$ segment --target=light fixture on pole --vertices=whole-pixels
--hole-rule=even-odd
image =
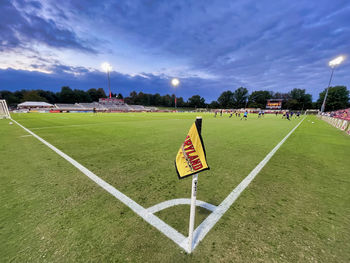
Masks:
[[[337,66],[341,64],[344,61],[345,57],[343,56],[338,56],[338,57],[334,59],[329,62],[329,66],[332,68],[331,75],[328,86],[326,92],[321,108],[321,113],[324,112],[325,108],[326,101],[328,94],[328,93],[331,83],[333,76],[334,71],[336,67]]]
[[[102,70],[106,72],[107,73],[108,83],[109,94],[109,98],[111,98],[110,80],[110,71],[112,70],[112,66],[107,62],[105,62],[101,64],[101,66]]]
[[[175,89],[180,83],[179,79],[175,78],[174,77],[171,81],[171,83],[174,88]],[[174,90],[175,100],[174,102],[175,108],[177,107],[176,102],[177,102],[176,99],[176,95]]]

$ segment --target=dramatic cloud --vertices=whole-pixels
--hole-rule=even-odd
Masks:
[[[91,69],[87,69],[82,67],[71,67],[63,65],[58,65],[50,69],[51,74],[36,71],[16,70],[10,68],[5,70],[0,70],[0,75],[1,83],[0,90],[8,90],[13,91],[21,89],[45,89],[55,91],[59,91],[62,86],[69,86],[73,89],[81,89],[86,90],[92,88],[104,88],[107,94],[107,77],[105,73]],[[170,78],[165,75],[156,75],[144,73],[133,76],[116,72],[111,72],[110,76],[111,84],[111,88],[114,93],[121,93],[126,97],[133,91],[148,93],[173,94],[187,98],[193,95],[206,93],[207,102],[217,99],[217,87],[221,84],[214,80],[204,80],[200,78],[189,78],[183,79],[180,86],[175,89],[170,84]],[[220,87],[224,90],[228,89],[232,86],[230,85]],[[38,66],[32,65],[33,69]]]
[[[112,81],[117,91],[127,95],[131,90],[166,93],[172,92],[168,82],[172,76],[180,77],[181,85],[176,92],[185,97],[198,93],[208,100],[216,99],[222,91],[229,89],[233,90],[242,85],[250,90],[266,90],[286,92],[294,88],[304,88],[317,100],[318,93],[326,87],[330,73],[327,62],[339,54],[350,54],[350,31],[349,27],[350,5],[349,0],[336,0],[331,3],[327,0],[311,1],[270,1],[266,0],[214,1],[147,1],[81,0],[57,2],[53,0],[31,1],[17,1],[1,2],[0,7],[2,14],[0,26],[0,69],[13,68],[20,70],[15,74],[24,73],[23,69],[31,70],[33,75],[38,74],[38,86],[42,77],[45,84],[51,79],[55,89],[64,85],[69,80],[78,88],[104,85],[103,74],[98,72],[100,63],[106,60],[113,65]],[[349,57],[336,71],[333,84],[349,85],[350,79]],[[14,88],[18,79],[6,83]],[[32,71],[50,72],[52,76],[36,73]]]
[[[41,3],[36,1],[11,3],[10,1],[1,1],[0,4],[1,17],[0,30],[0,44],[1,42],[0,51],[4,51],[16,48],[31,48],[31,45],[42,44],[57,48],[72,49],[76,49],[88,52],[95,52],[88,42],[81,39],[72,31],[68,29],[59,27],[54,20],[41,17],[37,15],[42,8]]]

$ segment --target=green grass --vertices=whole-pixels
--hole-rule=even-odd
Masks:
[[[182,111],[192,111],[196,110],[196,108],[190,107],[178,107],[175,109],[174,107],[170,107],[156,106],[159,110],[167,110],[172,111],[176,110],[181,112]]]
[[[105,261],[180,262],[184,261],[205,262],[295,261],[346,262],[350,260],[348,245],[350,241],[350,197],[349,161],[350,136],[313,117],[308,117],[282,147],[199,245],[192,255],[187,255],[175,244],[55,153],[33,137],[21,137],[27,133],[16,125],[8,125],[9,120],[0,120],[0,166],[1,194],[0,257],[5,261]],[[13,118],[73,158],[144,207],[149,207],[169,199],[190,197],[191,179],[178,180],[173,163],[176,153],[196,115],[189,113],[152,113],[100,114],[88,114],[14,114]],[[232,190],[299,121],[295,119],[289,122],[273,115],[258,120],[256,115],[250,115],[248,121],[241,121],[237,118],[220,117],[214,118],[212,114],[203,114],[203,135],[210,170],[199,174],[198,199],[218,205]],[[187,235],[189,207],[185,205],[169,208],[156,214],[184,235]],[[203,209],[197,209],[196,226],[209,214]]]

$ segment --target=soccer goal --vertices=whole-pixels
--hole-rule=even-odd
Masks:
[[[10,114],[8,109],[7,104],[5,100],[0,100],[0,119],[6,118],[10,118]]]

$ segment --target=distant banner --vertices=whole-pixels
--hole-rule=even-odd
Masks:
[[[345,120],[344,120],[340,128],[342,131],[345,131],[348,125],[348,122]]]
[[[186,137],[184,142],[181,146],[176,156],[175,165],[178,176],[181,179],[186,177],[209,169],[206,159],[206,155],[201,135],[198,130],[197,124],[197,120],[192,126],[189,131]]]

